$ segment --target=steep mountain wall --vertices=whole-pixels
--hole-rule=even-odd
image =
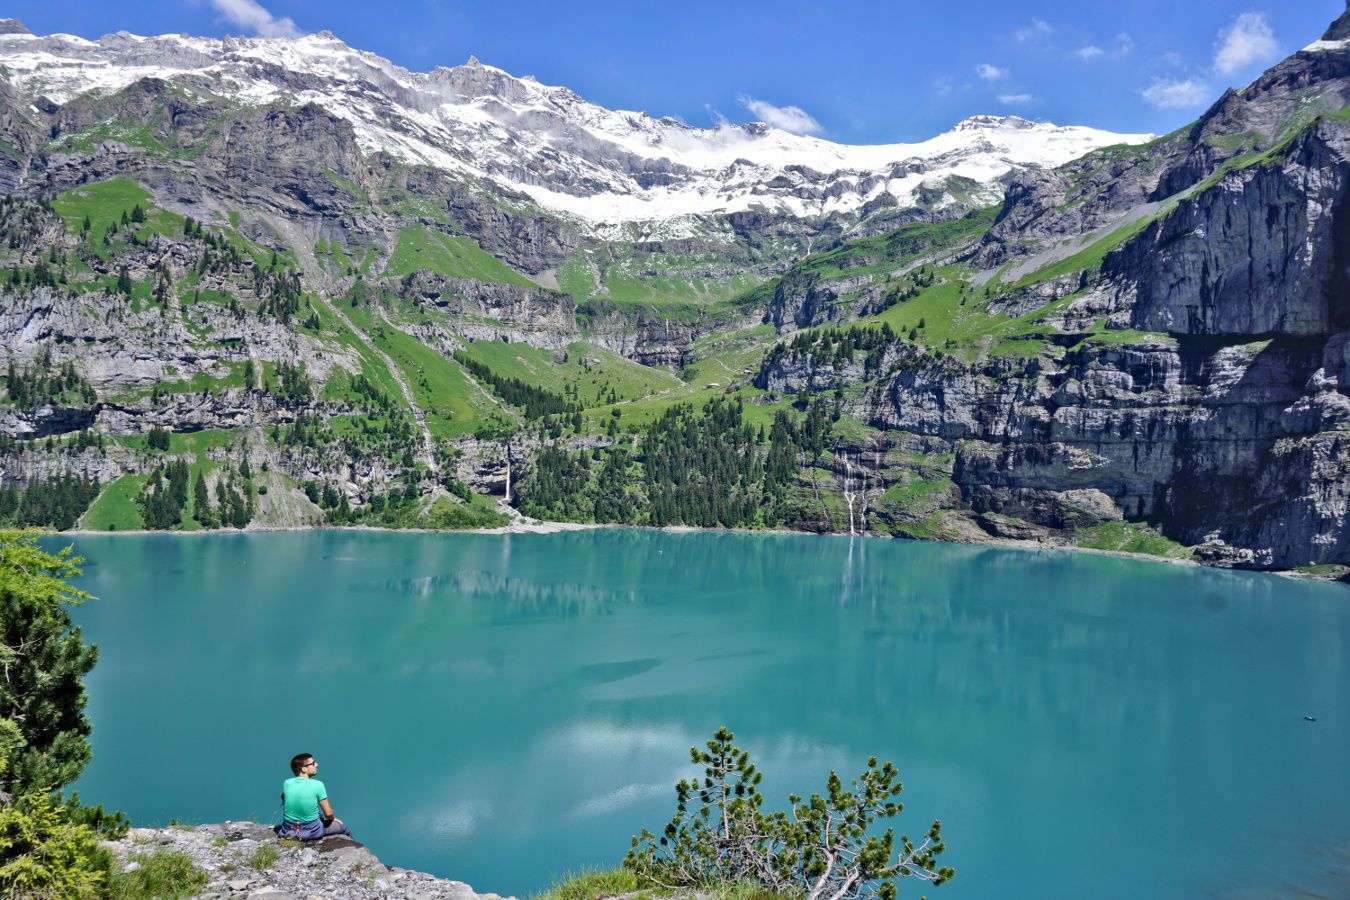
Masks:
[[[1148,226],[1104,261],[1099,278],[1061,313],[1061,322],[1083,322],[1106,313],[1122,327],[1157,333],[1120,342],[1088,338],[1058,355],[970,364],[952,356],[917,352],[907,340],[894,342],[877,368],[892,373],[848,403],[856,417],[875,426],[944,440],[956,456],[952,476],[966,508],[1058,529],[1128,516],[1160,523],[1165,533],[1218,563],[1284,568],[1350,559],[1350,280],[1345,201],[1350,127],[1338,121],[1312,125],[1281,152],[1224,176]],[[792,393],[863,382],[859,370],[844,372],[788,354],[760,373],[762,387]],[[1107,502],[1084,505],[1083,490]]]

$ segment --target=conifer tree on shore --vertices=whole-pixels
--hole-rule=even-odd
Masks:
[[[16,724],[22,739],[3,782],[11,794],[33,789],[56,790],[75,781],[90,758],[90,724],[84,712],[86,700],[82,679],[97,661],[97,649],[85,643],[79,628],[73,625],[67,608],[90,598],[65,580],[78,574],[80,560],[69,547],[53,555],[38,547],[36,531],[0,531],[0,661],[8,676],[0,681],[0,718]]]

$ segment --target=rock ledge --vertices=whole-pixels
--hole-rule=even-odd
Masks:
[[[131,829],[123,839],[105,844],[116,856],[124,870],[140,865],[138,859],[162,850],[183,853],[208,875],[209,881],[195,897],[237,900],[422,900],[503,900],[496,894],[477,894],[469,885],[419,872],[386,866],[363,845],[346,837],[334,837],[302,845],[277,840],[269,826],[248,822],[227,822],[218,824]],[[260,857],[254,855],[267,844],[280,851],[276,861],[263,867],[267,851]]]

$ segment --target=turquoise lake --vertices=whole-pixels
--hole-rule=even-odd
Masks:
[[[1350,587],[1081,554],[854,538],[602,530],[519,536],[304,532],[243,535],[76,537],[75,548],[88,559],[79,585],[99,597],[74,613],[101,656],[88,681],[95,757],[77,787],[84,799],[124,810],[139,824],[279,818],[277,795],[293,753],[313,752],[336,811],[384,862],[467,881],[478,890],[528,896],[564,872],[617,865],[641,827],[659,831],[674,810],[674,782],[693,773],[687,751],[725,723],[759,762],[769,802],[822,789],[829,769],[856,776],[870,754],[896,762],[906,786],[896,830],[916,836],[941,817],[956,879],[937,890],[901,881],[900,898],[1203,898],[1344,897],[1350,878]]]

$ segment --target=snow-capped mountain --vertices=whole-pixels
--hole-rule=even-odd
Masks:
[[[587,102],[567,88],[544,85],[478,62],[422,73],[406,70],[377,55],[352,48],[326,31],[297,39],[211,39],[177,35],[146,37],[120,33],[92,41],[66,34],[36,36],[11,19],[0,27],[0,70],[23,100],[61,104],[89,92],[115,92],[144,77],[170,80],[189,91],[208,92],[244,104],[316,104],[350,123],[364,152],[384,151],[406,160],[483,180],[529,195],[537,204],[598,228],[631,222],[666,222],[696,215],[761,208],[801,217],[851,213],[888,194],[905,207],[923,193],[930,206],[963,199],[993,202],[1002,194],[995,180],[1015,167],[1059,165],[1105,144],[1146,141],[1152,135],[1123,135],[1090,128],[1037,123],[1016,117],[973,116],[934,138],[914,144],[850,146],[790,133],[758,123],[701,128],[639,112],[613,111]]]

